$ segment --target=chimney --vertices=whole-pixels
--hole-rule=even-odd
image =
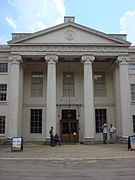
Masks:
[[[75,16],[64,16],[64,20],[65,24],[67,22],[74,22],[75,20]]]

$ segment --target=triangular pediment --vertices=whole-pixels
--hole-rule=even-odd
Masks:
[[[38,32],[25,35],[15,39],[16,40],[9,41],[9,44],[52,44],[83,44],[81,45],[90,44],[106,44],[110,45],[110,44],[114,45],[121,44],[125,45],[129,45],[131,44],[127,41],[119,39],[107,34],[94,30],[90,28],[85,27],[75,23],[67,22],[69,23],[64,23]]]

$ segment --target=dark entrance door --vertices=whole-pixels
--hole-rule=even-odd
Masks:
[[[79,140],[79,126],[78,122],[79,123],[77,119],[76,118],[76,110],[70,109],[66,110],[62,110],[62,120],[60,122],[61,137],[61,141],[64,142],[78,142]]]

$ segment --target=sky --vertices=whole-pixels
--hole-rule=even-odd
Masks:
[[[102,32],[110,34],[117,34],[122,33],[127,34],[127,40],[131,42],[135,46],[135,0],[0,0],[0,44],[4,44],[11,39],[11,33],[26,33],[26,32],[30,33],[45,29],[64,22],[64,16],[75,16],[75,22],[77,23]]]

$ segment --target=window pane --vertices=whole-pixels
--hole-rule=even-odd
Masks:
[[[32,75],[32,81],[31,96],[34,97],[42,97],[43,93],[43,73],[41,72],[33,72]]]
[[[0,101],[6,101],[7,97],[7,84],[0,84]]]
[[[5,116],[0,116],[0,134],[5,134]]]
[[[129,67],[129,74],[135,74],[135,64],[130,64]]]
[[[8,72],[8,64],[6,63],[0,63],[0,72]]]
[[[33,133],[42,133],[42,109],[31,109],[31,117],[30,128],[30,132]]]
[[[106,121],[106,109],[95,109],[95,119],[96,129],[96,133],[102,133],[102,127],[104,123],[108,123]]]
[[[135,134],[135,115],[133,115],[133,131]]]
[[[73,97],[75,96],[74,87],[74,73],[72,72],[64,72],[63,75],[63,96],[66,97],[70,96]]]
[[[94,82],[95,96],[98,97],[105,97],[106,95],[106,89],[105,76],[104,72],[95,72],[94,75]]]
[[[135,84],[131,84],[131,96],[132,100],[135,100]]]

